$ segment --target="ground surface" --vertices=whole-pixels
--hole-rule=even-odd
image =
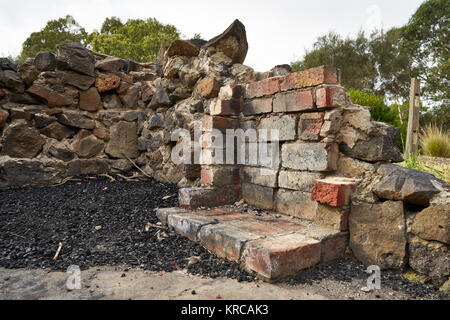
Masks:
[[[159,207],[177,207],[177,187],[150,180],[138,182],[127,182],[119,179],[112,183],[106,178],[83,177],[78,181],[70,181],[63,185],[55,187],[0,190],[0,299],[215,299],[219,296],[224,299],[439,299],[446,298],[432,286],[409,282],[400,275],[382,272],[382,290],[369,293],[362,292],[361,288],[365,286],[367,277],[364,266],[351,259],[340,260],[329,266],[322,266],[303,272],[293,279],[277,285],[262,283],[240,270],[238,264],[222,261],[199,246],[167,230],[151,227],[158,222],[154,210]],[[70,265],[78,265],[82,270],[82,290],[66,291],[65,283],[68,276],[65,272]],[[57,259],[53,260],[60,243],[62,247]]]

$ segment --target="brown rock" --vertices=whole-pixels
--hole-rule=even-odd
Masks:
[[[203,79],[198,83],[197,90],[200,95],[205,98],[208,99],[217,97],[220,87],[219,89],[219,84],[217,80],[214,78],[208,77]]]
[[[139,156],[138,143],[137,129],[137,125],[138,124],[124,121],[122,121],[117,124],[111,128],[110,137],[110,141],[107,146],[105,152],[109,155],[114,158],[123,158],[127,157],[132,158],[136,158]]]
[[[39,132],[35,128],[31,128],[25,123],[19,123],[8,127],[8,128],[4,134],[3,153],[11,157],[16,158],[32,158],[38,155],[41,151],[45,143],[45,139],[41,137]]]
[[[62,148],[55,146],[51,146],[48,151],[50,155],[58,159],[63,161],[68,162],[74,159],[75,158],[75,154],[71,151],[66,148]]]
[[[97,128],[93,130],[93,133],[96,137],[105,141],[108,141],[109,139],[109,132],[105,129],[101,128]]]
[[[76,142],[75,143],[74,147],[76,152],[80,158],[91,158],[97,155],[102,151],[104,147],[104,143],[93,135],[91,135],[82,138]]]
[[[99,92],[102,93],[104,92],[113,90],[119,87],[121,79],[117,76],[115,75],[111,75],[100,73],[98,73],[96,80],[96,86]]]
[[[81,110],[85,110],[91,112],[95,112],[101,109],[102,109],[102,103],[101,98],[96,88],[91,88],[86,91],[82,91],[80,94],[80,108]]]
[[[84,115],[77,113],[70,113],[66,112],[64,113],[59,113],[57,116],[57,120],[62,124],[73,127],[77,128],[86,129],[90,130],[95,128],[95,121],[89,118]]]
[[[11,70],[0,70],[0,86],[2,86],[12,90],[19,93],[23,93],[25,89],[25,85],[21,78],[20,74]]]
[[[450,244],[450,206],[446,205],[438,205],[434,206],[430,206],[416,215],[413,221],[411,228],[412,233],[416,234],[416,235],[425,240],[431,240],[438,241],[443,243]]]
[[[350,247],[357,259],[367,265],[377,265],[383,269],[402,269],[406,262],[406,230],[404,206],[403,202],[386,201],[386,202],[374,204],[353,204],[351,210],[349,219],[350,241]]]
[[[45,86],[37,84],[33,84],[27,91],[32,94],[46,101],[49,107],[60,107],[73,105],[75,102],[73,98],[69,97],[62,93],[57,92]]]
[[[37,69],[34,64],[34,60],[32,59],[27,59],[25,62],[19,65],[19,71],[23,80],[27,86],[31,86],[34,81],[38,78],[40,72]]]
[[[97,174],[106,173],[110,172],[110,168],[106,159],[83,159],[81,160],[75,160],[69,163],[68,167],[67,176],[75,176],[85,174]]]
[[[95,67],[100,70],[107,72],[118,72],[124,69],[125,65],[124,60],[114,57],[108,57],[103,60],[96,62]]]
[[[61,80],[63,84],[65,84],[73,86],[81,90],[87,90],[94,84],[95,80],[95,78],[90,76],[78,74],[78,73],[67,71],[58,71],[57,75]]]
[[[247,54],[248,50],[248,44],[247,40],[245,27],[239,20],[235,20],[232,25],[225,30],[222,34],[212,39],[204,45],[205,48],[214,47],[218,52],[222,52],[230,58],[232,59],[233,63],[238,63],[243,64]]]
[[[183,56],[198,56],[199,54],[199,49],[194,44],[189,41],[185,40],[175,40],[166,51],[166,56],[171,57],[176,55]]]
[[[48,137],[61,141],[68,138],[73,136],[75,134],[74,130],[71,129],[57,122],[53,122],[53,123],[40,130],[40,133]]]

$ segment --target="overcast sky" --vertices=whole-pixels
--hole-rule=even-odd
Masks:
[[[237,18],[246,26],[249,50],[245,64],[254,68],[258,71],[266,71],[279,64],[289,63],[302,56],[306,48],[310,48],[317,37],[333,30],[345,36],[354,34],[360,29],[371,30],[375,27],[387,28],[404,25],[424,0],[270,0],[155,0],[0,0],[0,56],[10,55],[15,56],[20,53],[21,45],[31,32],[38,31],[43,28],[48,20],[55,19],[70,14],[89,32],[99,28],[106,17],[119,16],[124,22],[130,18],[155,18],[164,23],[174,24],[187,38],[199,33],[207,40],[221,33]]]

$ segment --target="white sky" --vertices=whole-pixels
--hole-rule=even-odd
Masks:
[[[0,0],[0,56],[18,55],[21,49],[21,45],[31,32],[38,31],[43,28],[48,20],[55,19],[70,14],[89,32],[100,28],[106,17],[117,16],[124,22],[130,18],[155,18],[164,23],[174,24],[187,38],[199,32],[206,41],[221,33],[237,18],[246,26],[249,50],[245,64],[254,68],[258,71],[266,71],[279,64],[289,63],[301,57],[306,49],[311,47],[317,37],[333,30],[344,36],[353,35],[360,29],[371,30],[376,26],[386,28],[404,25],[424,0],[274,0],[270,1],[260,0],[120,0]]]

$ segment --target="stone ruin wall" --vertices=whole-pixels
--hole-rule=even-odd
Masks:
[[[54,185],[68,177],[84,174],[118,173],[129,175],[136,170],[134,164],[158,180],[180,184],[180,205],[189,207],[214,206],[233,203],[243,198],[247,203],[263,209],[314,221],[350,234],[349,246],[359,260],[369,265],[376,264],[385,269],[402,269],[407,265],[441,285],[450,275],[449,230],[449,200],[448,185],[430,175],[394,166],[389,163],[402,161],[402,157],[396,145],[398,131],[391,126],[371,121],[369,109],[352,104],[340,82],[338,69],[321,67],[291,74],[289,66],[278,66],[266,73],[258,73],[243,64],[248,48],[244,26],[237,20],[221,35],[208,42],[199,40],[187,41],[177,40],[169,48],[162,47],[155,64],[143,64],[93,53],[76,44],[61,45],[56,54],[44,52],[18,66],[5,59],[1,60],[0,83],[0,187]],[[205,131],[216,129],[280,129],[280,165],[274,169],[253,165],[174,165],[171,160],[172,148],[178,143],[171,140],[171,133],[178,127],[192,132],[200,124]]]

